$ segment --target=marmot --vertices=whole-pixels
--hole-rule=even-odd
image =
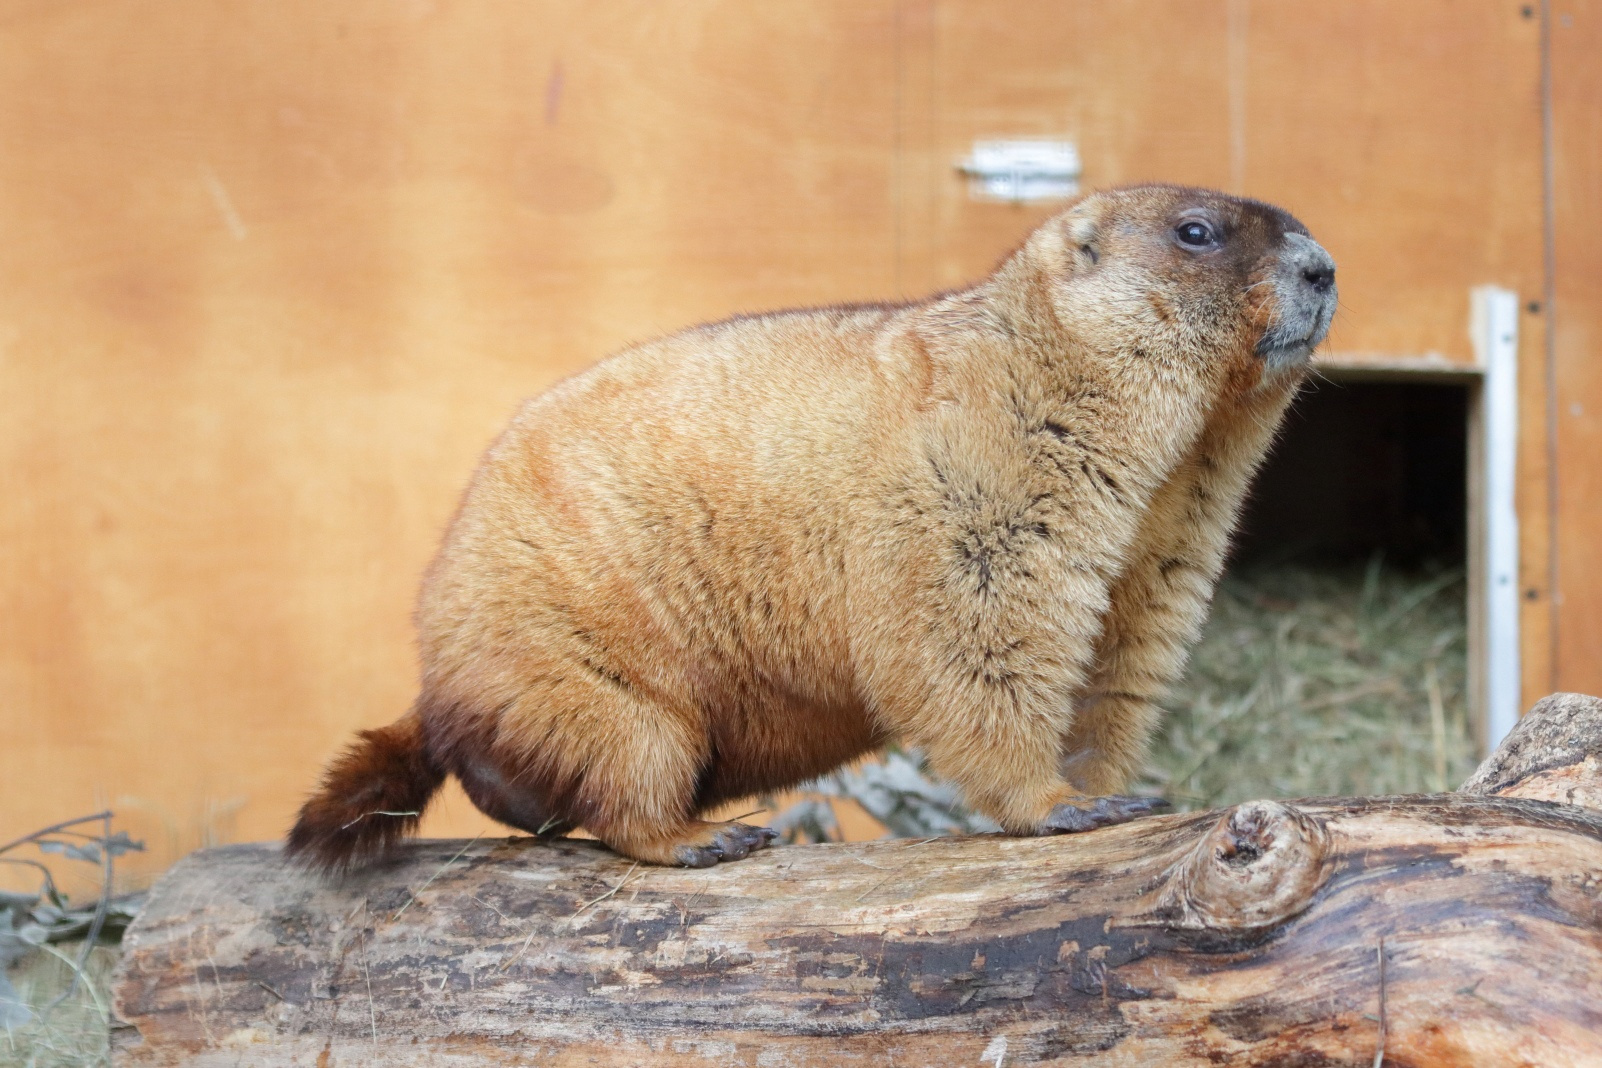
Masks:
[[[644,862],[701,866],[742,857],[772,840],[771,830],[697,818],[718,803],[803,782],[892,740],[921,749],[972,805],[1015,835],[1079,831],[1151,811],[1150,800],[1104,796],[1126,787],[1203,618],[1247,484],[1335,311],[1334,261],[1294,217],[1268,204],[1198,189],[1151,184],[1089,194],[1043,225],[977,286],[906,305],[848,306],[736,317],[628,349],[528,402],[483,459],[425,581],[420,599],[421,693],[409,715],[360,739],[332,764],[289,836],[289,852],[334,869],[379,852],[410,828],[447,773],[489,817],[533,834],[581,826],[621,853]]]

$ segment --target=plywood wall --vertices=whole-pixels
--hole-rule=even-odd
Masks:
[[[206,837],[276,836],[319,765],[351,729],[393,719],[413,696],[410,604],[420,574],[476,456],[520,399],[633,340],[711,317],[786,305],[915,295],[980,275],[1049,210],[974,202],[952,166],[979,136],[1054,136],[1078,141],[1090,186],[1151,178],[1218,186],[1278,201],[1299,214],[1341,262],[1343,304],[1332,345],[1346,360],[1468,362],[1468,288],[1492,282],[1542,300],[1540,21],[1496,1],[1271,5],[1237,0],[1147,0],[1115,5],[1044,0],[854,0],[519,2],[219,0],[123,5],[0,0],[0,655],[0,829],[21,829],[112,802],[155,844],[153,867]],[[1544,438],[1526,465],[1532,642],[1556,619],[1566,679],[1598,691],[1600,588],[1551,613],[1546,515],[1557,520],[1560,574],[1583,574],[1583,534],[1601,526],[1584,473],[1559,479],[1560,508],[1548,500]],[[1563,388],[1602,401],[1581,316],[1558,315]],[[1524,334],[1527,426],[1546,425],[1545,318],[1538,306]],[[1577,79],[1565,121],[1594,148],[1595,85]],[[428,829],[468,833],[484,824],[457,798]],[[1589,417],[1563,426],[1559,449],[1588,448]],[[1576,156],[1574,203],[1602,168]],[[1598,245],[1573,242],[1574,279]]]
[[[1543,659],[1527,666],[1526,677],[1540,679],[1545,689],[1602,693],[1602,4],[1593,0],[1564,0],[1552,4],[1550,25],[1554,257],[1551,347],[1543,364],[1552,387],[1550,408],[1539,425],[1555,462],[1552,466],[1546,528],[1551,540],[1550,571],[1531,587],[1553,593],[1534,602],[1548,616],[1550,639]]]

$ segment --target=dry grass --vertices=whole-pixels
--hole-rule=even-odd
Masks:
[[[38,882],[36,891],[0,891],[0,1067],[79,1068],[109,1064],[108,1040],[112,1021],[108,987],[123,932],[139,910],[140,895],[114,896],[117,857],[144,849],[124,832],[112,830],[114,813],[105,811],[45,827],[0,845],[0,860],[10,871],[28,873]],[[44,861],[52,858],[96,867],[100,889],[98,896],[73,903],[61,889],[57,870]]]
[[[1366,567],[1262,566],[1238,571],[1222,583],[1186,679],[1167,704],[1171,713],[1150,757],[1141,792],[1161,793],[1182,808],[1209,808],[1254,798],[1435,792],[1453,789],[1475,768],[1475,749],[1467,719],[1464,593],[1460,570],[1386,570],[1377,558]]]
[[[27,957],[9,972],[13,986],[34,1015],[28,1021],[0,1032],[0,1068],[95,1068],[109,1064],[109,980],[119,954],[114,947],[98,946],[88,955],[79,981],[69,996],[51,1006],[72,984],[79,946],[70,942],[56,946],[48,945]]]

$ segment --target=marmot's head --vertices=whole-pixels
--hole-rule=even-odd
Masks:
[[[1234,379],[1303,366],[1328,330],[1336,307],[1335,262],[1293,216],[1268,204],[1208,190],[1153,184],[1092,193],[1040,230],[1028,244],[1055,261],[1053,299],[1060,320],[1099,350],[1201,358]]]

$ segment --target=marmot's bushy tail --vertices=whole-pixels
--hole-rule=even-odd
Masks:
[[[415,711],[386,727],[360,732],[358,740],[330,764],[318,791],[305,802],[287,839],[286,854],[314,867],[337,872],[384,853],[394,842],[415,828],[426,805],[443,781],[444,773],[425,751],[421,718]]]

